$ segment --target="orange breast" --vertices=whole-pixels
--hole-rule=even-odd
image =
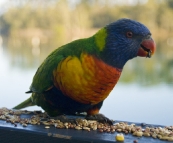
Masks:
[[[53,75],[54,73],[54,83],[57,88],[61,90],[63,94],[81,103],[88,104],[96,104],[104,100],[109,94],[119,79],[119,78],[121,74],[121,70],[108,65],[101,60],[91,55],[86,54],[82,54],[80,58],[74,56],[70,56],[65,59],[59,63],[58,67],[54,70]]]

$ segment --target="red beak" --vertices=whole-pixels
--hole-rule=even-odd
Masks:
[[[142,47],[139,48],[137,56],[144,57],[149,57],[149,58],[154,54],[156,49],[156,45],[153,39],[151,37],[147,39],[144,39],[140,45]]]

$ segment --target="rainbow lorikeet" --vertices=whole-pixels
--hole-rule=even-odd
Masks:
[[[38,69],[34,77],[28,93],[32,93],[31,97],[15,107],[13,109],[19,109],[35,105],[41,106],[50,116],[56,116],[64,114],[72,114],[86,112],[88,119],[105,120],[110,120],[99,112],[104,100],[105,100],[118,81],[124,66],[127,61],[138,56],[143,57],[151,57],[154,53],[156,48],[155,43],[151,36],[151,34],[147,27],[136,21],[128,19],[121,19],[108,25],[101,29],[94,35],[88,38],[76,40],[60,47],[53,51],[43,62]]]

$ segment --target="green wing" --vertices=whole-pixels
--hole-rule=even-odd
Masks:
[[[64,58],[64,56],[60,54],[58,54],[61,49],[62,48],[58,49],[57,49],[50,54],[44,61],[37,70],[36,74],[34,75],[32,85],[31,83],[30,89],[32,92],[41,93],[49,89],[54,86],[53,81],[53,71],[57,66],[60,61]]]
[[[69,56],[69,55],[74,56],[80,57],[81,53],[84,52],[97,55],[99,52],[95,45],[94,37],[89,37],[91,38],[81,39],[77,40],[63,46],[57,49],[50,54],[41,65],[38,69],[33,79],[33,81],[30,88],[31,91],[37,93],[41,93],[45,91],[50,89],[54,86],[53,79],[53,72],[56,67],[57,69],[57,67],[61,60],[62,60]]]

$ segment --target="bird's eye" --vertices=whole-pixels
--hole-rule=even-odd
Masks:
[[[128,38],[132,38],[133,34],[131,31],[130,31],[126,33],[126,35]]]

